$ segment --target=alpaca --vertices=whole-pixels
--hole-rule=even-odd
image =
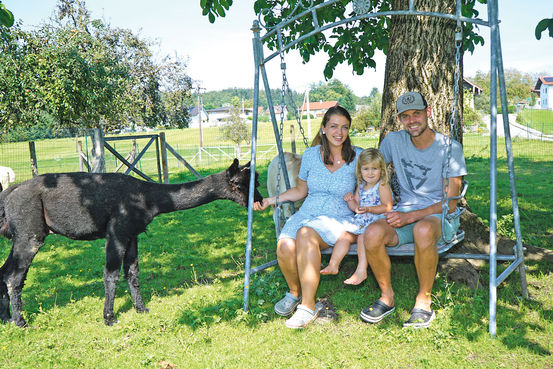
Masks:
[[[9,186],[9,182],[14,182],[16,178],[14,172],[11,168],[3,166],[0,166],[0,191],[6,190]]]
[[[81,173],[45,174],[29,180],[0,193],[0,234],[12,239],[13,245],[7,260],[0,269],[0,318],[5,321],[12,321],[19,326],[27,325],[21,313],[22,308],[21,291],[32,260],[50,233],[60,234],[75,240],[91,240],[105,238],[106,261],[104,271],[105,298],[103,315],[106,326],[116,323],[113,310],[116,286],[122,264],[125,278],[128,282],[131,297],[137,311],[141,313],[147,312],[139,291],[139,278],[137,237],[158,214],[188,209],[220,199],[231,200],[243,206],[248,205],[250,176],[250,163],[240,167],[236,158],[231,166],[226,170],[192,182],[177,184],[162,184],[147,182],[120,173],[97,174]],[[256,174],[254,201],[263,201],[257,189],[258,183]]]
[[[284,151],[284,156],[291,188],[295,187],[301,164],[301,155]],[[275,196],[277,193],[277,178],[279,166],[279,158],[278,155],[272,159],[268,167],[267,180],[267,189],[269,197]],[[287,219],[292,215],[292,211],[290,203],[282,203],[282,214],[285,219]],[[284,224],[283,219],[277,219],[277,215],[273,206],[273,219],[276,226],[277,224],[280,231]],[[286,191],[284,176],[281,171],[279,189],[279,193]],[[294,203],[295,210],[298,210],[302,203],[302,200]]]

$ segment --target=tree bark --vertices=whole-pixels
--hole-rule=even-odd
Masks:
[[[449,136],[449,122],[452,112],[452,103],[454,99],[454,82],[459,84],[458,112],[462,112],[463,92],[461,67],[458,81],[454,81],[456,47],[454,39],[457,22],[440,18],[424,16],[392,16],[390,24],[390,34],[386,65],[382,104],[382,120],[380,141],[391,131],[399,130],[403,128],[397,118],[395,104],[398,97],[407,91],[419,91],[426,99],[433,111],[429,123],[431,128]],[[467,206],[467,212],[461,217],[461,227],[465,232],[465,240],[451,250],[456,253],[488,254],[489,250],[489,230],[476,215],[469,211]],[[450,279],[461,282],[473,287],[481,286],[477,270],[485,262],[470,260],[441,259],[439,268],[440,272],[447,274]],[[421,11],[431,11],[455,14],[455,0],[415,0],[415,9]],[[527,246],[526,255],[536,259],[553,261],[553,251]],[[503,237],[498,237],[498,254],[513,254],[514,241]],[[409,6],[409,0],[393,0],[393,10],[406,10]],[[462,129],[460,118],[453,136],[462,143]]]
[[[398,97],[408,91],[418,91],[426,98],[429,105],[432,109],[432,114],[429,121],[430,127],[439,132],[449,135],[449,122],[452,110],[455,63],[455,45],[454,38],[456,26],[455,21],[435,17],[423,16],[392,16],[390,24],[390,34],[385,73],[382,102],[382,121],[380,141],[390,132],[402,129],[396,114],[395,103]],[[455,0],[417,0],[415,4],[415,9],[421,11],[430,11],[455,14]],[[393,0],[393,10],[408,10],[409,0]],[[459,78],[459,112],[463,100],[462,91],[462,68]],[[459,123],[458,136],[462,144],[461,128]]]

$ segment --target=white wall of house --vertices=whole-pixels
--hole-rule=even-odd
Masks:
[[[548,109],[553,110],[553,85],[547,85],[543,82],[540,88],[540,103],[541,109]]]

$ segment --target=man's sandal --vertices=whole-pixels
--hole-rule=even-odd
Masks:
[[[361,319],[366,322],[371,323],[376,323],[380,321],[385,317],[395,311],[395,306],[390,307],[386,304],[380,300],[376,300],[373,304],[366,308],[361,311],[360,315]]]
[[[435,315],[434,311],[428,311],[418,308],[412,308],[410,319],[403,323],[403,327],[424,328],[430,327],[431,322],[435,319]]]

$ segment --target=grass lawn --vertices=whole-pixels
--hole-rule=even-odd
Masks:
[[[338,317],[333,321],[319,320],[306,330],[295,331],[284,328],[283,319],[273,313],[273,304],[286,292],[286,283],[277,267],[252,276],[249,313],[242,312],[242,293],[247,221],[247,210],[229,201],[217,201],[197,208],[158,216],[139,239],[142,296],[151,313],[138,315],[133,309],[125,280],[120,279],[115,302],[115,313],[120,322],[111,328],[103,325],[103,241],[73,241],[60,236],[50,236],[31,266],[23,292],[23,309],[30,326],[23,330],[11,324],[0,324],[0,368],[9,368],[337,368],[553,368],[553,264],[528,262],[529,300],[522,300],[518,275],[513,273],[498,289],[497,335],[494,339],[487,332],[488,314],[487,267],[479,273],[483,288],[474,290],[449,282],[443,274],[438,276],[434,290],[437,319],[428,330],[403,329],[400,324],[407,318],[418,286],[412,259],[393,259],[392,281],[395,287],[397,311],[378,325],[363,324],[358,313],[379,295],[373,276],[356,288],[341,283],[355,269],[355,258],[346,258],[338,276],[323,276],[317,296],[332,302]],[[517,176],[524,241],[553,250],[552,184],[553,157],[547,156],[539,161],[530,156],[517,158]],[[479,137],[465,137],[469,187],[468,201],[472,208],[485,222],[488,218],[488,150],[476,144]],[[254,252],[252,267],[274,258],[275,240],[271,211],[254,214]],[[510,199],[505,159],[502,155],[498,164],[498,215],[501,231],[509,236]],[[266,163],[258,166],[262,194],[266,195]],[[0,239],[0,260],[5,260],[12,244],[6,239]],[[195,179],[188,172],[172,173],[171,182]],[[353,142],[364,147],[375,144],[376,140],[355,138]],[[221,168],[201,170],[204,176]],[[520,143],[514,142],[515,153]]]
[[[553,135],[553,111],[549,110],[531,109],[524,109],[517,114],[517,123],[524,125],[537,130],[547,135]]]

